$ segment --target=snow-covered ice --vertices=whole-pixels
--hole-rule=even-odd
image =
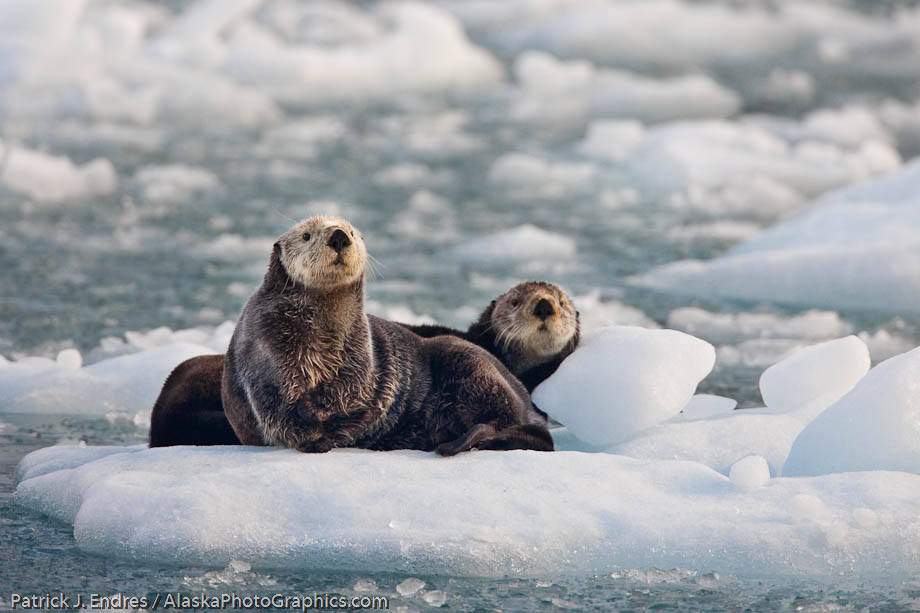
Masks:
[[[559,367],[555,374],[537,387],[532,395],[535,404],[566,426],[575,436],[593,446],[611,445],[678,413],[692,397],[697,385],[712,369],[716,357],[713,347],[700,339],[672,330],[652,330],[630,326],[610,326],[585,334],[576,350]]]
[[[837,191],[821,198],[812,205],[710,261],[687,260],[665,265],[638,277],[635,281],[642,285],[680,293],[740,298],[800,305],[845,307],[903,314],[918,312],[916,297],[920,291],[920,264],[915,256],[920,240],[920,205],[917,188],[920,183],[920,162],[914,161],[900,171],[874,181]]]
[[[768,487],[750,488],[763,477],[763,465],[731,480],[701,464],[686,461],[638,460],[610,454],[516,452],[472,452],[448,459],[421,452],[377,452],[345,450],[313,455],[286,450],[246,448],[104,448],[61,446],[40,450],[23,459],[14,502],[73,525],[77,546],[86,551],[138,561],[224,567],[233,560],[244,560],[256,568],[336,569],[493,577],[601,573],[624,568],[705,568],[754,577],[831,576],[841,573],[866,577],[896,577],[911,574],[919,561],[916,543],[903,535],[915,529],[920,493],[920,476],[896,472],[839,474],[807,479],[773,479]],[[879,520],[872,526],[858,520],[869,512]]]

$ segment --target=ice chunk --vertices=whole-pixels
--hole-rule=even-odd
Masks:
[[[711,371],[715,360],[715,350],[709,343],[683,333],[671,330],[652,330],[628,326],[611,326],[586,334],[575,352],[566,359],[555,373],[535,389],[532,396],[535,404],[565,425],[575,436],[592,445],[612,445],[677,414],[689,401],[699,381]]]
[[[220,181],[214,173],[206,169],[179,164],[169,164],[171,165],[151,166],[143,167],[135,173],[134,180],[141,188],[143,197],[148,201],[155,202],[178,202],[188,199],[195,194],[215,189],[220,186]]]
[[[0,184],[7,188],[25,195],[36,200],[52,202],[74,200],[112,193],[117,186],[117,177],[114,167],[108,160],[100,158],[78,167],[67,157],[55,156],[29,149],[9,145],[0,140],[0,157],[4,160],[3,171],[0,175]]]
[[[729,478],[732,482],[740,487],[751,489],[755,489],[761,487],[769,481],[770,477],[770,471],[766,460],[760,456],[748,456],[733,464],[730,470]]]
[[[761,376],[759,384],[762,397],[768,408],[785,412],[791,411],[807,422],[852,389],[870,369],[870,357],[868,347],[860,338],[851,336],[826,342],[799,350],[793,355],[765,370]]]
[[[847,394],[815,418],[796,439],[782,472],[783,476],[805,476],[854,471],[887,470],[920,473],[920,397],[917,393],[917,383],[920,379],[920,348],[889,359],[876,366]]]
[[[0,370],[0,412],[49,413],[89,413],[102,415],[113,410],[132,412],[151,408],[166,378],[173,368],[188,357],[214,352],[207,347],[180,343],[109,359],[82,368],[74,369],[75,360],[67,358],[61,363],[50,362],[46,365],[34,365],[27,362],[14,363]]]
[[[635,279],[637,283],[674,292],[780,302],[789,304],[874,309],[882,312],[915,313],[919,309],[916,297],[920,291],[920,269],[914,256],[920,246],[920,161],[913,161],[901,171],[872,182],[832,193],[774,227],[732,248],[722,256],[706,262],[688,260],[665,265]]]
[[[411,596],[415,594],[420,590],[425,587],[426,583],[418,578],[410,577],[399,583],[396,587],[397,592],[402,596]]]
[[[505,262],[516,261],[570,259],[576,254],[575,241],[567,236],[547,231],[530,224],[526,224],[514,228],[469,241],[453,249],[453,256],[461,260],[484,263],[491,261]]]
[[[377,452],[345,449],[324,454],[303,454],[290,450],[236,446],[220,448],[130,448],[54,447],[24,458],[14,503],[72,525],[76,546],[87,552],[149,564],[167,563],[225,568],[234,560],[246,560],[254,571],[271,568],[342,570],[365,574],[383,571],[409,576],[450,575],[493,577],[608,573],[624,568],[705,569],[747,577],[797,577],[875,577],[881,572],[894,579],[916,572],[916,540],[910,537],[920,499],[920,475],[894,472],[856,473],[806,479],[772,479],[768,487],[747,490],[699,463],[663,460],[645,461],[604,453],[474,452],[447,459],[416,451]]]
[[[645,132],[643,125],[639,122],[634,120],[598,120],[590,123],[585,138],[579,145],[580,151],[588,156],[618,162],[624,161],[636,146],[642,142]]]
[[[626,169],[640,184],[665,194],[690,188],[710,191],[728,186],[744,187],[741,182],[755,179],[782,186],[804,196],[815,196],[827,190],[896,169],[900,164],[900,157],[890,146],[872,140],[855,149],[823,141],[789,142],[780,135],[760,126],[720,120],[674,122],[650,128],[641,144],[633,150]],[[781,201],[771,205],[775,208],[785,202]]]
[[[670,312],[667,321],[668,326],[705,339],[715,344],[732,344],[751,339],[794,339],[821,340],[847,334],[852,331],[852,326],[843,320],[837,312],[813,310],[791,316],[769,313],[736,312],[732,313],[715,313],[696,307],[681,307]]]
[[[355,14],[344,17],[350,20],[371,20],[371,27],[365,28],[362,36],[330,42],[319,39],[330,34],[316,27],[304,41],[293,44],[262,35],[258,46],[250,44],[251,37],[227,48],[222,69],[243,83],[271,92],[272,97],[285,102],[302,103],[387,97],[408,91],[425,92],[439,91],[466,92],[499,82],[504,77],[501,65],[493,56],[468,40],[461,24],[451,15],[436,7],[416,2],[404,1],[377,6],[373,12],[346,11]],[[335,3],[320,4],[327,14]]]
[[[446,593],[440,590],[433,590],[422,593],[422,598],[427,604],[433,607],[441,607],[446,603],[447,599]]]
[[[510,112],[512,118],[519,121],[549,121],[576,120],[588,117],[610,117],[637,118],[647,122],[658,122],[678,118],[729,116],[740,108],[740,97],[705,75],[694,74],[665,78],[650,78],[625,70],[597,69],[589,62],[582,60],[565,62],[539,51],[525,51],[515,60],[514,70],[520,89],[516,94]]]
[[[488,178],[490,182],[519,198],[531,198],[535,197],[550,198],[590,189],[597,170],[591,162],[551,162],[539,156],[527,153],[513,152],[502,155],[490,166]]]

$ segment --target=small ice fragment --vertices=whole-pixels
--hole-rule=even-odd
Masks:
[[[431,606],[436,607],[442,607],[446,602],[447,598],[446,593],[440,590],[434,590],[423,593],[422,597],[425,602]]]
[[[730,469],[729,478],[733,483],[741,487],[752,489],[760,488],[770,480],[770,471],[767,461],[762,456],[754,455],[750,455],[734,463]]]
[[[230,571],[238,573],[249,572],[251,569],[251,564],[245,561],[241,560],[232,560],[227,567]]]
[[[396,587],[397,592],[403,596],[411,596],[415,594],[425,586],[425,582],[415,577],[410,577],[398,584]]]
[[[359,579],[355,584],[353,588],[355,592],[374,592],[378,590],[377,585],[375,581],[371,579]]]

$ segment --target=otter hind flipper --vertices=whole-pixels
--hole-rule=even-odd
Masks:
[[[545,427],[532,424],[516,425],[498,430],[488,424],[476,424],[464,436],[459,439],[441,444],[434,451],[440,455],[451,456],[475,448],[483,450],[521,450],[554,451],[554,445],[551,437]]]

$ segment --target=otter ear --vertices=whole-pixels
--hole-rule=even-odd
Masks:
[[[281,255],[281,245],[280,241],[276,241],[273,245],[273,255],[280,257]]]
[[[492,300],[487,308],[483,312],[477,321],[471,324],[467,332],[467,339],[475,342],[475,339],[479,339],[488,333],[493,332],[491,324],[491,318],[495,308],[496,300]]]

